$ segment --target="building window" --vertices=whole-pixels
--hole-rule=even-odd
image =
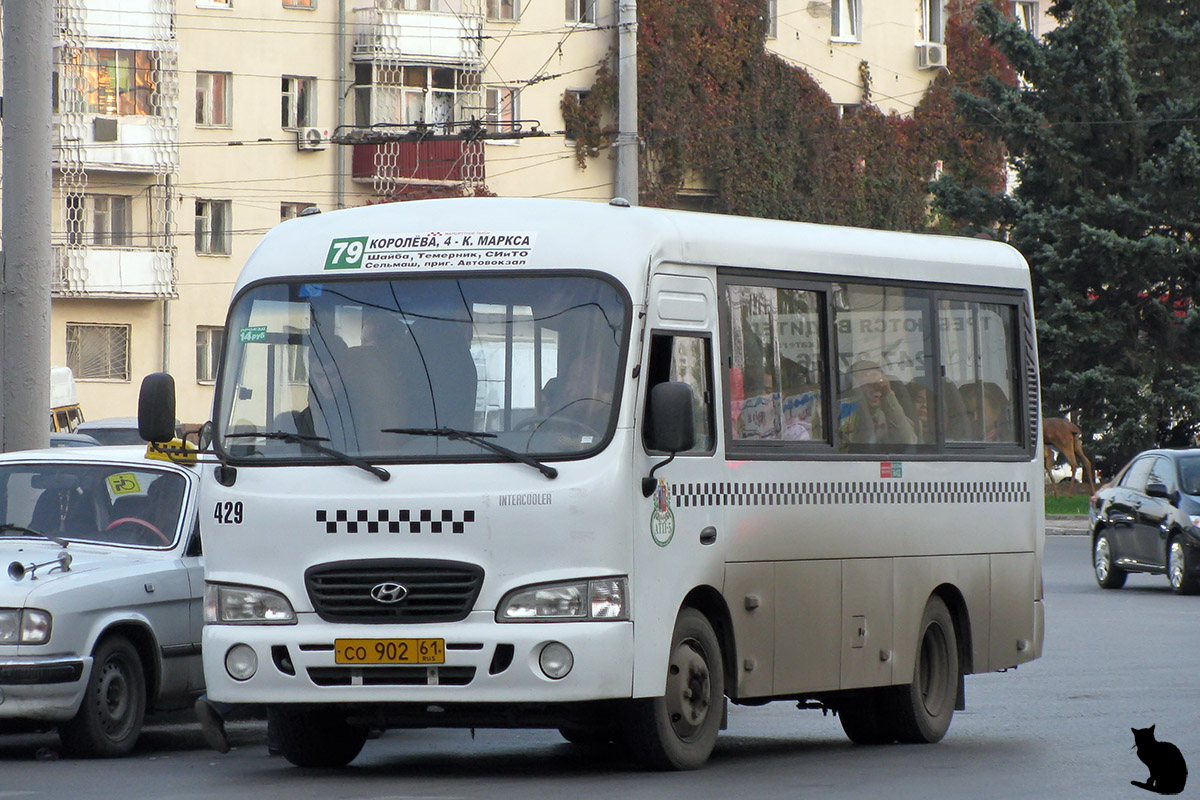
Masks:
[[[595,4],[596,0],[566,0],[566,21],[570,23],[592,25],[596,24],[596,15]]]
[[[229,108],[230,104],[230,92],[232,76],[228,73],[198,72],[196,83],[196,106],[195,123],[199,126],[230,126]]]
[[[924,41],[928,43],[944,43],[944,13],[943,0],[922,0],[922,18]]]
[[[355,120],[360,127],[381,123],[408,125],[443,125],[466,117],[463,103],[477,83],[477,73],[443,67],[407,66],[382,68],[359,64],[356,73],[355,100]]]
[[[487,19],[495,21],[517,21],[519,18],[519,7],[518,0],[487,0]]]
[[[282,0],[282,8],[289,8],[312,9],[316,7],[316,0]]]
[[[218,365],[224,341],[224,328],[217,326],[198,326],[196,330],[196,374],[198,382],[207,383],[215,382]]]
[[[282,76],[281,111],[281,124],[283,128],[291,130],[316,125],[316,78],[312,77]]]
[[[133,245],[132,226],[132,198],[121,195],[94,195],[72,194],[65,197],[67,238],[68,245],[129,246]]]
[[[308,202],[282,202],[280,208],[280,221],[286,221],[298,217],[306,208],[315,207],[315,204]]]
[[[232,8],[232,0],[196,0],[196,8]]]
[[[1013,10],[1013,14],[1020,27],[1032,36],[1038,36],[1038,4],[1036,0],[1032,1],[1019,0],[1012,3]]]
[[[486,93],[487,110],[486,114],[487,128],[490,133],[516,133],[516,126],[518,102],[518,90],[511,87],[487,88]]]
[[[67,323],[66,335],[67,364],[77,379],[95,380],[130,381],[129,357],[130,326],[126,325],[105,325],[81,323]]]
[[[132,244],[131,227],[131,197],[117,195],[92,195],[88,197],[91,205],[92,232],[91,230],[92,245],[128,246]]]
[[[860,23],[861,11],[860,0],[832,0],[832,19],[831,38],[843,41],[860,41]],[[927,3],[938,0],[923,0]]]
[[[231,252],[230,220],[231,214],[231,201],[197,199],[195,203],[195,252],[200,253],[226,255]]]
[[[150,51],[90,48],[64,52],[61,107],[68,112],[100,114],[111,116],[149,116],[155,114],[158,103],[158,67],[156,55]]]
[[[765,10],[767,25],[767,30],[766,34],[767,38],[773,39],[778,37],[778,0],[766,0],[766,5]]]
[[[590,90],[566,90],[565,95],[565,102],[576,107],[580,106],[590,94]],[[568,145],[572,145],[582,132],[574,129],[569,120],[564,120],[564,131],[565,139]]]

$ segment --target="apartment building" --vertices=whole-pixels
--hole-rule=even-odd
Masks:
[[[560,102],[590,89],[598,67],[616,50],[617,0],[56,0],[54,93],[53,256],[51,363],[73,368],[83,409],[88,418],[132,415],[143,375],[166,368],[176,377],[179,414],[184,423],[207,420],[227,301],[239,267],[265,230],[314,206],[319,210],[420,197],[486,193],[607,200],[613,195],[614,162],[603,155],[581,170],[564,128]],[[941,0],[762,0],[769,27],[767,47],[789,62],[808,70],[838,105],[848,109],[862,101],[860,63],[871,67],[874,101],[884,112],[910,113],[939,69],[949,63],[942,35],[947,8]],[[1013,13],[1033,26],[1044,23],[1043,0],[1014,2]]]

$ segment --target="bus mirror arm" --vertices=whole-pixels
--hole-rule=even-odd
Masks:
[[[654,492],[656,485],[654,474],[657,470],[673,461],[675,457],[675,453],[673,451],[667,459],[656,464],[651,469],[648,476],[643,478],[641,486],[643,497],[649,497]]]

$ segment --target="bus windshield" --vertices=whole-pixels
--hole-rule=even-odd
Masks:
[[[414,277],[261,283],[245,291],[233,305],[215,416],[217,445],[231,460],[321,462],[333,458],[326,450],[369,460],[498,460],[496,451],[480,445],[480,438],[518,453],[545,457],[582,455],[605,444],[615,423],[621,360],[629,330],[629,304],[621,288],[597,275],[525,275],[476,277]]]

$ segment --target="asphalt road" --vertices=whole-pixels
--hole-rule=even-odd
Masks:
[[[1200,772],[1200,685],[1191,677],[1200,658],[1197,624],[1200,597],[1174,597],[1161,576],[1132,576],[1122,591],[1100,591],[1090,573],[1088,539],[1081,535],[1051,535],[1047,540],[1044,574],[1047,608],[1047,638],[1043,658],[1012,672],[967,677],[967,710],[957,713],[947,738],[935,746],[858,747],[847,742],[836,719],[780,702],[760,708],[731,707],[730,721],[707,768],[693,773],[656,774],[636,771],[619,750],[570,746],[553,731],[453,730],[392,731],[370,742],[348,770],[302,771],[266,754],[264,723],[252,720],[230,726],[235,749],[225,757],[205,749],[196,725],[187,718],[152,725],[132,758],[105,762],[54,760],[54,736],[0,736],[0,798],[153,798],[160,800],[230,797],[313,800],[575,797],[604,798],[861,798],[1084,799],[1149,797],[1129,781],[1145,779],[1147,772],[1132,750],[1131,728],[1156,724],[1159,737],[1174,742]],[[1200,776],[1181,796],[1200,794]]]

